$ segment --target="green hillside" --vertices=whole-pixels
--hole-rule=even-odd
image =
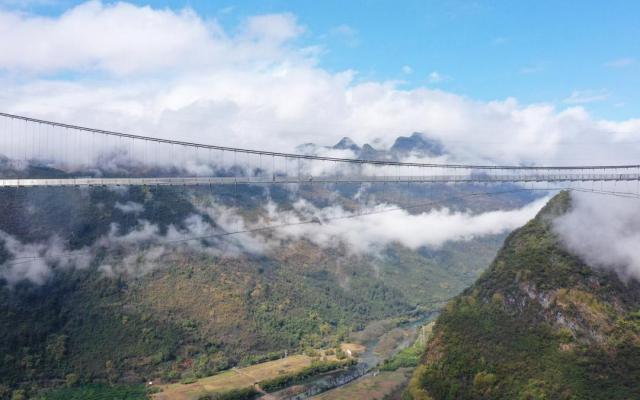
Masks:
[[[66,268],[53,262],[53,272],[40,286],[23,280],[14,285],[0,285],[0,392],[8,395],[17,388],[36,394],[39,388],[92,383],[136,384],[149,380],[174,381],[209,375],[223,369],[309,347],[333,345],[371,321],[429,311],[473,282],[498,249],[503,236],[490,236],[462,244],[450,243],[437,250],[422,249],[414,251],[395,243],[378,255],[352,255],[342,246],[325,249],[305,240],[290,240],[268,254],[235,254],[228,250],[230,241],[218,240],[202,241],[201,248],[178,246],[167,252],[150,272],[107,274],[97,267],[107,259],[116,268],[127,262],[139,272],[146,265],[139,254],[150,247],[100,244],[117,226],[117,237],[139,232],[141,220],[158,226],[158,235],[165,235],[170,228],[184,229],[186,220],[195,214],[211,225],[216,224],[202,208],[212,200],[238,209],[248,219],[257,219],[266,195],[285,209],[290,201],[286,191],[275,188],[266,193],[262,189],[250,188],[234,194],[233,189],[135,188],[124,190],[110,188],[74,189],[37,188],[0,190],[0,206],[5,212],[0,213],[0,230],[24,243],[44,243],[55,235],[67,249],[98,248],[95,257],[85,269]],[[346,193],[336,199],[332,191],[316,185],[298,194],[320,205],[333,199],[348,208],[355,206]],[[494,207],[523,204],[528,198],[497,198]],[[116,205],[134,202],[143,206],[138,214],[125,213]],[[0,245],[0,262],[9,256]],[[479,204],[480,209],[489,208],[489,202]]]
[[[417,369],[407,394],[410,399],[635,399],[640,397],[640,285],[635,281],[623,283],[614,273],[593,269],[565,250],[552,229],[553,218],[567,211],[571,206],[570,194],[562,193],[552,199],[536,218],[509,236],[491,266],[476,283],[447,305],[438,319],[421,366]]]

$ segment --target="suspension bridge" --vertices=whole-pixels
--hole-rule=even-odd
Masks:
[[[0,176],[0,187],[144,185],[154,186],[181,185],[185,186],[206,185],[342,183],[484,183],[594,182],[621,182],[640,181],[640,165],[521,166],[423,163],[392,160],[375,160],[331,157],[314,154],[294,154],[220,146],[111,131],[4,113],[0,113],[0,152],[5,158],[5,167]],[[32,166],[50,166],[64,173],[51,177]]]
[[[217,231],[204,235],[190,236],[164,241],[163,244],[208,240],[234,235],[258,233],[296,225],[326,223],[334,219],[356,218],[394,211],[429,208],[465,198],[496,196],[523,191],[547,191],[568,190],[636,199],[640,199],[640,165],[522,166],[420,163],[394,160],[374,160],[332,157],[315,154],[296,154],[238,148],[190,142],[97,129],[0,112],[0,188],[122,186],[165,186],[240,185],[372,183],[479,184],[521,184],[512,188],[489,191],[471,191],[433,200],[416,202],[400,201],[398,206],[369,208],[364,206],[342,216],[326,217],[321,221],[316,216],[278,223]],[[635,192],[614,190],[578,187],[570,182],[634,182]],[[34,254],[4,263],[9,266],[45,259],[46,255]],[[94,250],[87,249],[68,253],[67,258],[72,259]]]

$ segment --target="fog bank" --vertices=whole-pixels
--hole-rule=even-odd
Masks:
[[[572,209],[566,214],[556,219],[554,226],[555,230],[569,250],[579,256],[590,266],[614,270],[621,278],[626,280],[631,278],[640,279],[640,201],[636,199],[573,192],[572,197]]]

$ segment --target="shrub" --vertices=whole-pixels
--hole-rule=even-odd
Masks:
[[[504,296],[499,292],[495,292],[492,296],[491,300],[493,304],[501,306],[504,302]]]
[[[271,352],[265,354],[248,356],[245,357],[237,364],[241,367],[252,365],[268,361],[271,361],[279,359],[283,357],[283,352],[277,351]]]
[[[71,387],[75,386],[78,382],[79,381],[79,377],[78,374],[72,373],[65,375],[65,383],[67,387]]]
[[[24,390],[14,390],[12,393],[12,395],[11,400],[25,400],[27,399],[26,394]]]
[[[485,395],[495,384],[497,379],[495,375],[490,373],[483,371],[478,373],[474,376],[473,385],[475,390]]]
[[[342,349],[338,348],[337,348],[335,352],[335,355],[338,360],[343,360],[347,358],[347,354]]]
[[[194,383],[197,381],[196,377],[190,376],[188,376],[181,379],[180,383],[185,384],[189,384]]]
[[[416,344],[402,350],[392,358],[384,362],[380,369],[384,371],[394,371],[400,368],[412,367],[416,367],[419,363],[420,358],[424,351],[424,346]]]
[[[312,348],[310,348],[305,350],[305,354],[310,357],[318,357],[319,355],[318,351]]]

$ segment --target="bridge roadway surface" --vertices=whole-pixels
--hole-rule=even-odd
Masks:
[[[89,177],[65,178],[4,179],[0,178],[0,187],[33,187],[56,186],[184,186],[246,184],[298,184],[321,183],[518,183],[541,182],[581,182],[614,181],[640,181],[640,173],[624,173],[622,174],[516,174],[471,176],[467,175],[436,175],[414,176],[284,176],[266,177],[262,176],[246,177],[163,177],[99,178]]]

